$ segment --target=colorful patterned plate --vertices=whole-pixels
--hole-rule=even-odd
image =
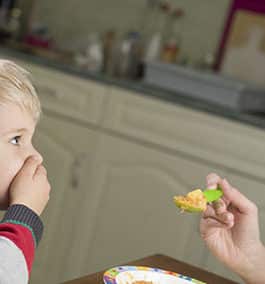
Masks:
[[[156,268],[145,267],[139,266],[120,266],[111,269],[105,272],[103,278],[105,284],[145,284],[144,281],[147,284],[194,284],[207,284],[195,279],[172,272],[163,270]]]

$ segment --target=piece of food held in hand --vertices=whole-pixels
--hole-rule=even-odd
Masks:
[[[208,202],[212,202],[217,200],[222,197],[223,193],[221,189],[219,188],[215,190],[206,189],[208,190],[202,191],[201,189],[197,189],[188,193],[186,196],[174,196],[174,201],[176,205],[176,206],[180,208],[182,212],[202,212],[206,210]]]
[[[193,212],[201,212],[206,210],[207,206],[207,202],[206,198],[203,193],[200,189],[196,189],[196,190],[190,192],[185,196],[174,196],[174,201],[177,207],[178,207],[182,210],[180,211]]]

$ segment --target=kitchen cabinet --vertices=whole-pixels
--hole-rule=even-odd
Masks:
[[[35,145],[43,155],[52,187],[51,198],[43,216],[46,227],[43,238],[38,249],[32,273],[31,284],[58,283],[155,253],[162,253],[233,279],[237,279],[232,273],[227,271],[213,258],[205,247],[199,235],[199,216],[195,214],[180,214],[172,201],[174,195],[183,194],[197,187],[204,187],[205,177],[209,172],[216,172],[230,180],[245,194],[259,205],[262,225],[265,220],[264,210],[265,164],[265,131],[206,113],[156,99],[113,86],[100,84],[45,67],[16,60],[20,64],[31,71],[43,106],[44,114],[35,136]],[[262,238],[265,242],[264,228],[262,228]]]
[[[104,127],[117,133],[142,141],[148,145],[155,147],[161,151],[170,151],[175,154],[200,160],[203,160],[210,165],[219,166],[231,172],[247,176],[251,178],[260,180],[265,183],[265,178],[264,174],[265,168],[265,145],[264,147],[265,133],[263,130],[247,125],[196,110],[173,104],[149,97],[137,94],[133,92],[114,87],[110,90],[109,103],[104,118]]]
[[[45,225],[45,229],[43,238],[36,253],[36,257],[32,273],[31,283],[59,283],[65,280],[77,277],[88,272],[81,269],[83,264],[79,257],[89,253],[85,248],[92,230],[91,226],[93,217],[94,189],[90,181],[91,177],[94,173],[94,159],[97,147],[98,133],[94,131],[57,117],[58,116],[49,114],[44,115],[39,125],[34,139],[34,143],[44,158],[44,163],[48,171],[48,177],[52,186],[51,197],[42,217]]]
[[[193,214],[182,214],[178,211],[173,202],[173,195],[186,193],[196,186],[203,186],[205,182],[205,175],[213,169],[204,163],[200,163],[154,149],[140,143],[135,143],[127,139],[106,134],[102,134],[100,141],[96,167],[97,171],[96,179],[102,181],[94,190],[98,192],[98,207],[93,229],[93,237],[89,249],[89,257],[86,263],[94,272],[147,255],[154,253],[162,253],[193,264],[203,266],[208,256],[208,252],[199,236],[198,222],[199,215]],[[221,174],[222,170],[214,169]]]
[[[22,66],[31,73],[32,80],[40,99],[43,109],[55,112],[62,115],[76,119],[85,123],[96,125],[100,122],[102,110],[104,103],[104,99],[106,95],[106,89],[103,85],[93,82],[93,81],[76,76],[69,75],[57,70],[47,67],[40,66],[36,64],[31,64],[27,62],[15,59],[14,61],[18,64]]]
[[[205,176],[210,172],[216,172],[230,180],[236,186],[250,199],[257,204],[260,210],[260,224],[264,224],[265,218],[264,210],[265,206],[264,193],[265,188],[264,171],[265,147],[263,142],[265,137],[263,131],[258,129],[183,107],[170,104],[135,94],[131,92],[113,88],[103,122],[104,126],[109,132],[134,143],[143,145],[147,148],[156,150],[156,154],[163,153],[182,161],[171,167],[176,169],[175,175],[186,174],[184,180],[190,183],[185,187],[190,190],[194,185],[203,186]],[[179,236],[181,247],[185,249],[182,254],[171,255],[202,267],[206,267],[211,271],[238,281],[238,277],[226,269],[211,256],[201,242],[197,234],[191,231]],[[261,238],[265,243],[265,229],[261,227]],[[191,237],[190,245],[185,245],[180,241],[185,241]],[[172,249],[173,242],[165,241]],[[186,163],[190,166],[185,168],[181,166]],[[184,192],[185,188],[180,188],[180,192]],[[182,219],[181,224],[189,219]],[[168,161],[165,156],[161,160]],[[141,178],[136,178],[132,180],[141,180]],[[129,149],[126,153],[132,153]],[[130,180],[128,184],[134,184]],[[192,175],[196,172],[196,176]]]

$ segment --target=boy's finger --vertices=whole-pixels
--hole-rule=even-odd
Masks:
[[[34,156],[30,156],[30,157],[26,159],[22,168],[21,171],[24,174],[33,175],[35,172],[40,162],[40,159],[39,158]]]
[[[248,214],[253,211],[251,210],[256,210],[256,208],[254,204],[241,193],[235,188],[234,188],[229,184],[227,180],[223,179],[220,184],[224,193],[224,195],[231,203],[234,206],[242,213]]]
[[[36,169],[35,175],[33,176],[44,175],[42,176],[47,176],[47,172],[44,166],[42,165],[38,165],[38,167]]]

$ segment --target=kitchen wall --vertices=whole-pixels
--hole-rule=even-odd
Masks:
[[[139,30],[142,18],[145,16],[143,13],[146,2],[145,0],[65,0],[46,0],[44,1],[38,0],[34,12],[34,17],[35,21],[47,25],[58,42],[58,45],[67,49],[76,49],[86,43],[89,34],[96,31],[101,33],[112,27],[121,33],[134,29]],[[232,0],[170,0],[169,2],[184,9],[186,14],[182,21],[182,52],[188,55],[189,59],[195,61],[208,53],[214,53],[218,44],[223,26],[229,6]]]

